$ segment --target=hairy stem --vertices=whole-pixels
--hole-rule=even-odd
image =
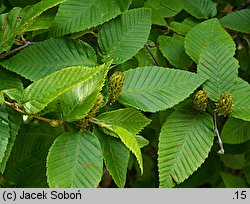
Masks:
[[[113,131],[112,127],[111,126],[104,123],[100,121],[98,121],[93,118],[92,119],[88,119],[88,121],[95,124],[99,126],[107,129]]]
[[[214,125],[214,132],[215,136],[219,137],[218,138],[218,141],[220,146],[220,150],[217,152],[220,154],[224,154],[224,152],[225,152],[223,147],[223,143],[220,136],[217,124],[217,114],[215,110],[213,111],[214,115],[213,113]]]

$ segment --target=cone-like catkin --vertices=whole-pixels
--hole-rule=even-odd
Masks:
[[[219,115],[223,115],[224,117],[228,115],[231,111],[232,105],[233,105],[233,101],[232,96],[228,93],[222,93],[217,103],[216,104],[216,111],[218,114]]]
[[[90,111],[89,112],[87,116],[89,118],[93,118],[99,110],[101,107],[103,103],[104,97],[102,93],[99,93],[96,100],[94,105]]]
[[[120,71],[117,71],[110,77],[109,82],[109,103],[112,104],[117,100],[122,90],[123,84],[124,86],[125,77],[124,73]]]
[[[201,112],[206,111],[208,104],[208,97],[207,93],[203,90],[199,90],[195,95],[193,99],[193,106],[196,110]]]

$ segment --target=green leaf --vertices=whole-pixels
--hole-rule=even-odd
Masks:
[[[164,56],[166,57],[171,64],[172,65],[178,68],[185,69],[186,69],[191,66],[192,62],[191,58],[186,54],[184,47],[184,37],[174,35],[173,37],[167,36],[159,36],[158,39],[159,47]]]
[[[107,74],[109,66],[105,66],[105,67],[92,77],[82,83],[78,85],[61,95],[59,99],[61,111],[62,111],[62,117],[67,121],[74,121],[82,118],[90,111],[94,104],[98,95],[102,88],[104,84],[105,78]]]
[[[167,18],[172,17],[179,13],[183,8],[183,4],[182,0],[147,0],[145,3],[145,7],[151,8],[152,10],[152,23],[158,25],[166,26],[167,24],[164,18]]]
[[[244,169],[244,173],[246,178],[246,180],[248,183],[249,185],[250,183],[250,166],[246,166]]]
[[[184,10],[185,10],[189,13],[196,18],[201,19],[208,19],[215,16],[217,14],[217,10],[215,4],[215,3],[210,0],[189,0],[187,1],[183,1],[184,5]]]
[[[160,187],[172,187],[182,182],[190,176],[193,172],[197,170],[208,156],[208,154],[213,144],[214,133],[213,132],[213,121],[211,116],[206,113],[202,114],[179,112],[181,111],[176,111],[168,117],[162,128],[159,139],[158,162],[159,169]]]
[[[94,130],[94,134],[98,137],[101,143],[104,160],[106,166],[108,170],[118,187],[123,188],[126,182],[126,177],[128,164],[130,156],[130,152],[128,148],[118,139],[107,135],[96,128]]]
[[[146,42],[148,38],[151,26],[151,10],[146,8],[138,8],[140,9],[135,9],[123,12],[123,14],[103,25],[98,38],[98,43],[105,61],[114,60],[113,63],[120,64],[131,58],[143,47]]]
[[[221,159],[225,166],[229,168],[239,170],[243,169],[243,168],[245,165],[246,160],[245,158],[245,154],[223,154],[225,155],[221,155]]]
[[[14,7],[19,6],[19,7],[23,7],[29,5],[37,3],[37,2],[41,0],[8,0],[9,4]],[[5,0],[0,0],[0,2],[2,2]]]
[[[132,0],[116,0],[116,1],[122,12],[126,11],[126,9],[127,11],[132,2]]]
[[[138,59],[137,61],[136,56],[134,57],[129,60],[128,60],[125,62],[117,66],[116,71],[121,71],[123,72],[129,70],[129,69],[138,67]]]
[[[234,91],[232,92],[233,102],[232,112],[232,116],[243,120],[250,121],[250,87],[249,83],[239,78],[238,79]]]
[[[51,15],[41,15],[43,16],[39,16],[32,21],[28,26],[26,29],[26,31],[34,31],[48,29],[52,26],[55,16]]]
[[[3,173],[5,169],[7,162],[12,151],[13,146],[16,139],[16,137],[18,133],[22,120],[22,118],[21,114],[10,108],[5,108],[5,112],[8,114],[9,128],[9,134],[8,143],[6,147],[6,149],[4,153],[4,157],[0,160],[0,172]],[[0,118],[1,124],[2,122]],[[2,147],[0,148],[1,150],[2,148]]]
[[[28,6],[23,9],[22,9],[21,13],[22,19],[21,23],[22,31],[25,31],[31,22],[33,20],[42,13],[47,10],[65,1],[66,0],[42,0],[36,4]]]
[[[234,52],[232,52],[225,47],[225,44],[218,41],[210,43],[208,47],[204,49],[200,56],[198,67],[198,74],[208,78],[208,79],[203,85],[204,90],[208,93],[209,98],[213,100],[218,100],[222,93],[232,93],[235,88],[237,82],[238,68],[239,67],[238,62],[234,57],[233,59]]]
[[[17,0],[19,1],[15,0],[8,0],[9,4],[14,7],[15,6],[23,7],[26,6],[37,3],[37,2],[41,0]],[[0,0],[0,3],[2,1],[3,3],[4,0]]]
[[[8,142],[10,137],[10,122],[8,116],[8,112],[6,112],[0,105],[0,161],[1,163],[4,157],[5,153],[5,152],[7,149]],[[2,168],[1,171],[2,173]]]
[[[149,143],[149,141],[143,137],[139,135],[135,135],[135,137],[140,147],[141,148],[147,146]]]
[[[0,105],[3,105],[4,103],[4,99],[5,101],[4,96],[4,95],[2,91],[0,91]]]
[[[188,18],[184,19],[181,23],[179,22],[173,21],[169,24],[168,28],[172,30],[178,34],[182,35],[186,35],[189,30],[190,30],[200,22],[195,19],[191,17]]]
[[[51,8],[66,0],[43,0],[34,5],[28,6],[23,9],[16,7],[12,9],[9,13],[0,15],[0,25],[3,29],[3,32],[0,33],[0,54],[4,51],[9,51],[15,39],[16,35],[20,35],[21,33],[25,32],[27,28],[34,19],[42,13],[50,8]]]
[[[122,104],[132,106],[136,108],[140,109],[144,111],[155,112],[160,110],[164,110],[172,107],[182,101],[186,98],[198,87],[205,81],[205,78],[199,76],[190,72],[179,70],[150,66],[152,67],[143,67],[130,70],[125,72],[125,81],[123,89],[119,100]]]
[[[0,88],[0,92],[5,94],[12,99],[15,100],[19,101],[19,98],[20,100],[23,89],[23,85],[19,77],[16,75],[6,70],[0,68],[0,82],[1,80]]]
[[[9,51],[15,39],[16,34],[19,32],[20,26],[20,21],[19,19],[21,8],[17,7],[14,7],[9,13],[1,14],[0,17],[0,25],[1,29],[0,36],[0,53],[4,52],[5,51]]]
[[[223,181],[226,188],[247,188],[247,184],[246,183],[243,179],[238,176],[235,176],[231,174],[223,172],[220,173]]]
[[[58,135],[62,133],[62,128],[55,128],[46,123],[38,123],[36,124],[32,123],[27,124],[23,124],[20,130],[20,132],[16,138],[15,144],[12,151],[3,175],[6,179],[10,180],[14,186],[22,188],[26,187],[48,187],[46,175],[46,159],[48,151],[54,140]]]
[[[248,140],[250,140],[250,122],[248,121],[244,121],[240,119],[233,118],[229,118],[224,125],[222,130],[221,137],[224,143],[233,144],[237,144],[245,142]]]
[[[110,126],[116,125],[121,127],[127,130],[134,135],[138,134],[143,128],[149,124],[151,120],[145,117],[141,112],[136,110],[137,109],[130,108],[126,108],[124,109],[120,109],[108,112],[106,112],[102,114],[95,118],[102,122],[108,125],[112,125]]]
[[[115,133],[118,135],[121,140],[125,145],[126,147],[132,151],[136,158],[139,164],[141,172],[142,175],[143,173],[143,163],[142,156],[139,144],[138,142],[132,133],[125,129],[119,126],[115,125],[113,125],[112,128],[113,128]]]
[[[6,8],[4,4],[2,4],[3,0],[1,1],[0,14],[5,11]]]
[[[249,8],[247,9],[243,9],[239,11],[235,11],[225,16],[221,19],[220,20],[221,25],[228,28],[244,33],[250,34],[250,20],[249,22],[250,16],[250,10]]]
[[[67,0],[59,6],[59,9],[55,18],[54,24],[51,29],[51,34],[54,36],[59,36],[71,33],[76,32],[82,31],[96,26],[102,24],[119,15],[124,8],[122,5],[120,0],[118,2],[113,0],[105,0],[107,1],[99,0]],[[121,5],[123,8],[118,7]]]
[[[191,29],[187,34],[185,40],[185,49],[188,55],[198,64],[198,62],[201,52],[207,48],[210,44],[211,43],[219,42],[217,43],[223,44],[223,47],[228,50],[226,51],[231,54],[234,55],[235,49],[235,44],[232,39],[230,35],[222,28],[218,20],[219,19],[214,18],[209,20],[208,20],[201,23]]]
[[[52,188],[90,188],[97,187],[101,180],[103,168],[103,159],[101,151],[101,146],[99,141],[95,136],[89,132],[85,131],[81,133],[65,133],[58,137],[53,144],[50,149],[47,160],[47,174],[49,186]]]
[[[59,39],[53,38],[36,44],[25,49],[16,55],[0,64],[7,69],[17,73],[30,80],[34,81],[42,78],[54,72],[63,68],[74,66],[92,66],[97,64],[96,54],[92,47],[86,43],[82,41],[77,41],[70,39]]]
[[[135,65],[134,67],[128,66],[126,70],[123,71],[126,71],[132,68],[148,66],[155,66],[156,64],[155,60],[154,59],[151,55],[149,51],[148,51],[146,47],[143,47],[135,56],[136,60],[138,61],[137,65]],[[152,41],[152,45],[149,39],[147,42],[149,45],[149,46],[153,45],[150,48],[150,49],[159,65],[159,66],[163,67],[167,67],[166,59],[165,58],[162,54],[158,46],[155,46],[155,42],[154,44]]]
[[[99,66],[90,68],[91,67],[72,67],[63,69],[49,75],[33,83],[27,87],[24,91],[22,99],[22,103],[25,109],[25,111],[31,114],[35,114],[45,108],[48,104],[61,95],[67,91],[88,80],[98,73],[107,66],[104,64]]]

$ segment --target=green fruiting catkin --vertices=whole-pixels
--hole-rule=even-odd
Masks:
[[[99,93],[93,107],[92,108],[89,112],[87,116],[89,118],[93,118],[102,106],[104,99],[104,97],[102,93]]]
[[[124,73],[120,71],[117,71],[110,77],[109,82],[109,103],[112,104],[117,100],[120,95],[121,91],[122,93],[123,84],[124,86],[125,77]]]
[[[231,111],[231,109],[233,105],[233,101],[232,96],[228,93],[224,93],[222,94],[221,94],[219,99],[217,103],[215,104],[216,106],[216,111],[218,114],[219,115],[223,115],[225,118]]]
[[[196,110],[201,112],[206,111],[208,104],[208,97],[207,93],[203,90],[199,90],[195,95],[193,99],[193,106]]]

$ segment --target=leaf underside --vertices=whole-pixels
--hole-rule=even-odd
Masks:
[[[123,188],[126,182],[126,177],[128,164],[130,156],[130,152],[128,148],[117,138],[112,137],[108,135],[107,135],[96,128],[95,127],[94,134],[97,135],[101,143],[103,154],[105,164],[108,170],[118,187]]]
[[[223,127],[221,135],[222,140],[224,143],[233,144],[237,144],[245,142],[248,140],[250,140],[250,121],[244,121],[240,119],[233,118],[229,118]]]
[[[67,121],[74,121],[78,120],[82,118],[90,111],[94,104],[98,95],[102,88],[103,87],[105,78],[108,70],[108,66],[106,66],[106,67],[96,74],[91,78],[87,80],[73,88],[61,95],[58,99],[60,104],[60,108],[62,113],[62,118]]]
[[[4,31],[0,33],[0,54],[4,51],[9,51],[11,47],[14,42],[17,35],[21,35],[22,33],[26,31],[26,30],[35,18],[45,11],[59,4],[65,0],[44,0],[32,5],[30,5],[24,8],[14,7],[9,13],[0,15],[0,26],[2,27],[2,31]]]
[[[184,5],[184,10],[185,10],[189,13],[196,18],[201,19],[208,19],[215,16],[217,14],[217,10],[215,4],[210,0],[190,0],[186,1],[183,1]]]
[[[246,181],[241,178],[241,177],[233,175],[229,173],[222,172],[220,173],[223,181],[226,188],[247,188],[247,186]]]
[[[152,23],[158,25],[167,26],[167,24],[164,18],[167,18],[172,17],[179,13],[182,10],[183,6],[182,0],[147,0],[145,3],[145,7],[148,7],[152,9]]]
[[[24,188],[31,187],[48,187],[47,183],[46,174],[46,159],[48,151],[54,140],[62,131],[61,128],[57,128],[51,127],[49,124],[43,123],[38,124],[31,123],[27,124],[22,124],[20,131],[17,137],[6,167],[3,177],[11,181],[16,187]]]
[[[250,16],[250,9],[248,8],[249,9],[244,9],[239,11],[235,11],[225,16],[221,19],[220,20],[221,25],[231,29],[234,30],[244,33],[250,34],[250,20],[249,22]]]
[[[150,120],[144,116],[143,115],[141,112],[135,109],[131,108],[127,108],[123,109],[120,109],[112,111],[106,112],[102,114],[97,117],[96,118],[101,121],[108,125],[116,125],[122,127],[126,129],[134,135],[138,134],[144,127],[150,123]]]
[[[51,102],[59,96],[67,91],[84,82],[91,78],[107,66],[104,64],[96,67],[72,67],[63,69],[45,77],[33,83],[25,89],[23,94],[22,103],[25,109],[29,113],[34,114],[42,110]],[[53,87],[53,89],[50,88]]]
[[[0,161],[1,163],[4,157],[5,153],[5,152],[7,149],[8,142],[10,137],[10,128],[9,123],[8,112],[5,111],[0,109]]]
[[[250,121],[250,87],[249,83],[245,81],[240,78],[239,77],[234,90],[232,93],[233,103],[232,112],[232,116],[243,120]]]
[[[115,125],[112,126],[112,127],[114,131],[119,137],[123,143],[124,143],[127,148],[130,149],[135,156],[139,164],[140,170],[141,170],[141,174],[143,174],[143,163],[142,156],[139,144],[134,135],[127,130],[119,126]]]
[[[166,36],[160,36],[158,37],[159,47],[160,49],[163,54],[168,60],[171,64],[172,65],[178,68],[186,69],[187,68],[191,66],[192,62],[191,58],[185,53],[184,44],[184,38],[180,36],[177,37],[173,36],[174,37]]]

